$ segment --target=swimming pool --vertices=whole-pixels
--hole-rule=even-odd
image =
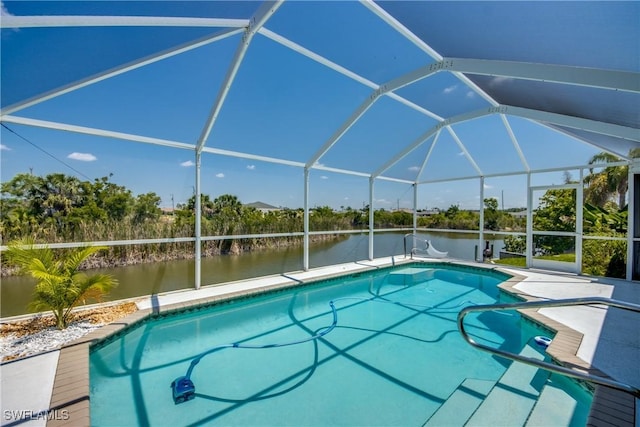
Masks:
[[[493,303],[501,297],[497,285],[509,277],[501,273],[467,267],[418,263],[339,278],[275,293],[150,319],[92,347],[90,358],[91,425],[297,425],[395,425],[585,425],[592,395],[570,380],[525,365],[509,362],[472,348],[461,338],[456,325],[456,314],[466,305]],[[545,354],[532,338],[548,333],[513,312],[487,312],[467,317],[466,326],[475,339],[509,351],[543,359]],[[192,359],[217,346],[222,347],[205,356],[193,369],[194,399],[174,405],[171,383],[186,373]],[[299,344],[265,348],[242,348],[294,342]]]

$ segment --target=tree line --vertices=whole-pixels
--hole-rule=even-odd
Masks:
[[[82,181],[76,177],[58,173],[41,176],[23,173],[2,184],[0,203],[0,229],[4,242],[28,237],[38,242],[47,243],[70,241],[93,241],[172,237],[193,237],[195,224],[195,195],[190,197],[185,204],[178,204],[170,215],[164,215],[160,207],[161,198],[154,192],[135,195],[125,187],[114,183],[106,176],[90,181]],[[297,232],[303,231],[303,209],[282,209],[266,212],[244,205],[235,195],[225,194],[213,199],[208,194],[201,194],[202,226],[203,235],[259,234]],[[364,229],[369,226],[369,205],[359,209],[344,207],[337,211],[328,206],[311,208],[310,231],[328,231]],[[457,206],[451,206],[448,210],[419,218],[418,225],[422,227],[478,230],[479,212],[460,210]],[[506,212],[498,211],[497,199],[485,199],[485,228],[491,230],[505,229],[522,230],[524,225]],[[377,228],[399,228],[413,226],[413,215],[410,211],[377,209],[374,213],[374,222]]]
[[[161,198],[153,192],[136,195],[128,188],[111,182],[111,175],[84,182],[76,177],[58,173],[41,176],[23,173],[1,184],[0,213],[0,232],[4,242],[27,239],[40,243],[51,243],[75,241],[96,241],[191,237],[195,235],[195,195],[175,208],[171,215],[164,215],[160,207]],[[303,232],[304,209],[282,209],[265,212],[242,204],[236,195],[225,194],[215,198],[201,194],[201,234],[207,236],[246,235]],[[618,237],[627,231],[626,200],[628,170],[626,166],[600,168],[598,172],[592,170],[585,178],[584,228],[586,233]],[[193,257],[193,242],[110,247],[96,266],[121,265],[140,262]],[[548,190],[534,213],[534,230],[575,231],[575,192],[568,190]],[[311,208],[309,219],[310,231],[333,231],[365,229],[369,228],[369,205],[359,209],[344,207],[337,211],[328,206]],[[464,210],[453,204],[448,209],[425,215],[419,210],[417,224],[419,228],[479,230],[480,211]],[[203,255],[238,253],[257,249],[302,243],[299,237],[213,240],[203,243]],[[498,199],[488,197],[484,201],[484,230],[525,232],[526,219],[498,209]],[[407,228],[413,226],[413,213],[409,211],[377,209],[374,213],[375,228]],[[550,236],[543,236],[535,242],[538,249],[550,254],[561,253],[570,249],[571,240]],[[505,241],[509,251],[523,252],[524,239],[508,237]],[[600,164],[618,159],[602,152],[591,159],[594,169]],[[624,250],[617,248],[609,252],[620,255]],[[574,182],[567,173],[564,182]],[[631,156],[638,156],[640,151],[635,149]],[[599,245],[603,242],[584,242]],[[614,246],[624,242],[610,242]],[[311,236],[315,239],[331,238]]]

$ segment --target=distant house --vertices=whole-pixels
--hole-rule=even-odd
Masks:
[[[437,208],[433,208],[435,209],[418,210],[417,212],[417,216],[419,217],[422,217],[434,215],[439,214],[441,211]]]
[[[519,211],[511,212],[508,213],[511,215],[515,218],[526,218],[527,216],[527,209]]]
[[[256,202],[251,203],[243,205],[246,207],[251,207],[256,209],[264,213],[279,211],[282,210],[278,207],[277,207],[261,202],[258,201]]]

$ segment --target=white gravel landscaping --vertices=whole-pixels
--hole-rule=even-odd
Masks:
[[[56,349],[67,343],[81,337],[102,326],[102,324],[95,324],[85,321],[71,323],[65,330],[60,330],[55,327],[51,327],[33,334],[19,336],[16,334],[8,334],[0,338],[0,355],[3,361],[6,358],[12,359],[18,357],[24,357]]]

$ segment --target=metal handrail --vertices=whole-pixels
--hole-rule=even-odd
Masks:
[[[407,242],[406,240],[408,236],[414,236],[415,238],[416,234],[414,233],[409,233],[405,234],[403,239],[404,247],[404,256],[406,259],[407,255]],[[415,242],[413,241],[412,240],[411,258],[413,258],[413,247]]]
[[[538,301],[515,303],[470,306],[463,309],[459,312],[457,319],[458,328],[464,339],[471,345],[484,351],[498,355],[511,360],[517,361],[553,372],[606,386],[632,394],[640,398],[640,389],[633,386],[603,377],[579,372],[572,369],[509,352],[478,343],[471,338],[464,327],[464,317],[471,312],[479,312],[501,310],[530,309],[554,307],[560,307],[599,304],[610,306],[640,313],[640,305],[602,297],[586,297],[582,298]]]

